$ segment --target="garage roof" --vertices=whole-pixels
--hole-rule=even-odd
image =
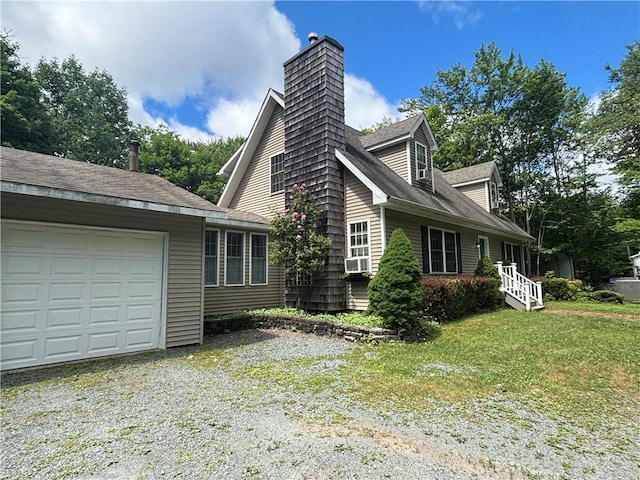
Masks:
[[[101,203],[127,207],[205,217],[212,220],[217,220],[227,223],[243,222],[264,223],[262,217],[246,212],[240,212],[218,207],[212,203],[158,176],[136,171],[126,170],[0,146],[0,176],[2,183],[2,191],[31,195],[58,198],[95,203]]]

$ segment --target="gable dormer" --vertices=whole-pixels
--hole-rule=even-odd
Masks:
[[[499,213],[499,195],[502,183],[497,167],[494,161],[488,162],[443,173],[445,178],[449,184],[471,199],[487,211],[495,213]]]
[[[409,184],[430,192],[436,192],[433,170],[432,152],[437,151],[437,145],[423,113],[388,126],[360,138],[361,143],[366,150],[373,154],[388,166]]]

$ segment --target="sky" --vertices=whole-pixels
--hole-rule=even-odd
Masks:
[[[472,66],[476,49],[493,41],[506,57],[511,50],[532,67],[543,59],[554,64],[557,70],[566,74],[567,83],[597,102],[598,94],[610,86],[604,65],[619,66],[628,44],[640,39],[640,1],[464,2],[445,0],[354,2],[270,1],[49,1],[45,2],[1,0],[1,28],[12,33],[19,44],[23,63],[35,65],[41,57],[63,59],[74,54],[87,71],[104,68],[128,93],[129,115],[132,122],[152,126],[164,124],[188,140],[247,135],[269,87],[283,92],[283,62],[308,45],[307,34],[312,31],[335,38],[345,49],[345,105],[347,123],[356,128],[368,127],[385,118],[404,118],[397,109],[402,99],[419,97],[421,87],[432,84],[438,70],[448,70],[455,64]]]

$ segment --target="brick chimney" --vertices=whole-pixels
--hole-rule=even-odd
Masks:
[[[284,63],[285,122],[285,187],[288,192],[294,184],[306,183],[315,196],[324,213],[321,219],[321,232],[331,238],[332,246],[323,277],[315,280],[309,309],[328,312],[344,310],[346,306],[345,282],[341,277],[344,271],[343,263],[345,250],[344,191],[343,171],[335,155],[335,148],[345,150],[344,91],[344,78],[343,47],[335,40],[327,36],[319,37],[314,32],[308,36],[311,44]]]

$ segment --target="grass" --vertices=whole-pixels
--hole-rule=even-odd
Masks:
[[[627,303],[621,304],[611,304],[582,301],[577,302],[563,301],[551,301],[545,302],[545,306],[548,311],[561,310],[566,311],[587,312],[591,312],[607,314],[624,315],[636,315],[640,321],[640,304]]]
[[[566,315],[535,315],[509,310],[501,310],[444,326],[442,335],[430,342],[412,345],[391,344],[377,347],[375,360],[363,349],[356,351],[351,360],[353,371],[351,381],[357,384],[362,398],[394,398],[400,402],[418,407],[427,396],[443,400],[463,401],[473,398],[501,394],[523,401],[532,401],[548,413],[596,417],[631,414],[629,400],[640,401],[640,323],[632,320]],[[429,368],[430,365],[449,365],[457,368],[446,370]]]
[[[429,342],[410,344],[393,342],[361,345],[343,357],[340,367],[328,375],[308,376],[301,374],[299,360],[262,365],[253,371],[243,370],[243,374],[312,391],[329,390],[339,385],[365,403],[416,411],[427,408],[430,399],[461,406],[470,400],[496,398],[520,402],[553,417],[563,417],[578,425],[590,427],[606,426],[610,421],[623,420],[637,417],[640,400],[640,323],[632,318],[606,318],[606,312],[633,314],[636,307],[623,305],[621,310],[606,304],[603,316],[572,314],[550,315],[504,309],[443,325],[443,333]],[[565,304],[555,304],[551,307],[566,310]]]

